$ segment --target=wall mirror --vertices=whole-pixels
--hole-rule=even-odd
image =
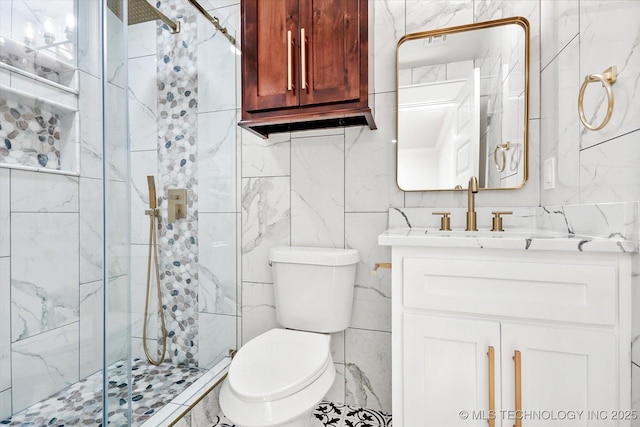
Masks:
[[[477,177],[481,189],[511,189],[523,186],[528,176],[528,97],[529,75],[529,23],[524,17],[512,17],[498,20],[404,35],[397,45],[397,184],[403,191],[418,191],[466,189],[471,176]]]

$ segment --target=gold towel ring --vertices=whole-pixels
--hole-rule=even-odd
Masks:
[[[614,97],[611,85],[615,83],[617,79],[617,71],[616,66],[611,66],[605,70],[602,74],[593,74],[586,76],[584,81],[580,89],[578,103],[579,116],[581,121],[586,128],[593,131],[599,130],[606,126],[612,116],[614,104]],[[606,91],[608,102],[608,106],[606,115],[602,123],[598,126],[594,126],[589,123],[585,117],[583,104],[585,91],[588,84],[593,82],[601,82]]]
[[[497,144],[493,154],[495,167],[500,172],[504,172],[506,165],[506,151],[511,148],[510,141],[502,144]],[[498,162],[498,150],[500,150],[502,159],[501,163]]]

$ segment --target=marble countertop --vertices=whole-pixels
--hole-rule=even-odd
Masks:
[[[602,238],[582,236],[572,234],[549,231],[525,230],[514,230],[502,232],[481,231],[469,232],[463,230],[443,231],[433,228],[405,228],[399,227],[389,229],[378,236],[378,244],[385,246],[395,246],[450,247],[492,249],[510,249],[556,251],[612,252],[638,252],[638,242],[634,241],[614,238]]]

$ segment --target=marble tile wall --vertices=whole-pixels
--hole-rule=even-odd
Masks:
[[[101,292],[102,288],[102,183],[102,157],[101,104],[95,102],[101,94],[99,26],[80,26],[77,30],[85,48],[79,52],[78,80],[80,92],[76,125],[80,128],[81,139],[80,150],[81,164],[79,176],[73,176],[0,168],[0,418],[4,418],[101,368],[102,316]],[[79,3],[80,22],[99,22],[99,0],[88,0]],[[11,28],[11,13],[2,16],[3,28]],[[83,37],[93,32],[97,37]],[[9,75],[3,84],[10,84]],[[13,2],[2,2],[4,6]]]

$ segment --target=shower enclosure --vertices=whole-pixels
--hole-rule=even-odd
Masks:
[[[1,0],[0,5],[0,423],[16,425],[27,422],[51,425],[141,425],[205,371],[223,363],[230,349],[238,348],[237,274],[238,270],[237,136],[239,47],[235,43],[239,2],[221,2],[222,7],[208,1],[176,0]],[[167,355],[158,367],[149,364],[142,348],[149,224],[145,212],[150,206],[146,176],[154,176],[157,190],[159,271],[167,335]],[[186,217],[168,221],[168,192],[173,189],[186,189]],[[156,314],[149,318],[146,346],[155,359],[161,357],[161,322]],[[129,21],[133,11],[146,7],[167,17]]]

